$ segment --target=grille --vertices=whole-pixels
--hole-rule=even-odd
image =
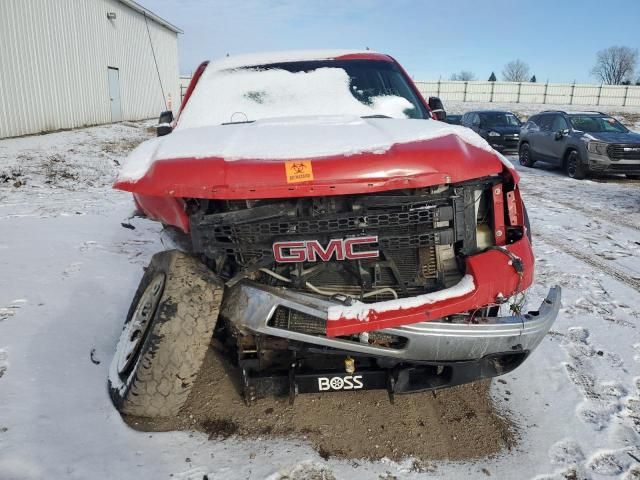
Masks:
[[[268,323],[275,328],[285,329],[296,332],[315,335],[324,335],[326,332],[326,320],[322,318],[317,317],[284,307],[278,306]]]
[[[640,160],[640,144],[612,144],[607,147],[607,153],[610,158],[614,160]]]
[[[430,209],[410,212],[390,213],[354,216],[347,216],[340,218],[333,218],[284,221],[280,220],[272,221],[261,221],[247,224],[229,225],[220,225],[215,227],[216,234],[238,236],[253,238],[269,235],[298,234],[316,233],[325,231],[340,232],[362,228],[371,228],[391,226],[403,226],[419,224],[428,224],[434,221],[435,209]]]
[[[303,290],[307,289],[306,283],[328,291],[358,296],[390,287],[399,296],[411,296],[443,288],[443,274],[437,268],[435,249],[442,244],[462,249],[469,243],[471,250],[475,245],[475,222],[475,197],[472,191],[490,186],[490,179],[480,183],[440,188],[436,193],[425,189],[394,191],[375,194],[234,202],[216,201],[206,207],[207,211],[194,213],[191,218],[191,235],[195,252],[202,253],[213,261],[217,272],[227,279],[244,273],[261,282]],[[275,263],[272,249],[275,242],[316,240],[321,247],[333,240],[361,236],[378,236],[379,258],[319,262]],[[393,298],[393,292],[385,290],[362,298],[370,302]],[[266,268],[276,275],[260,272],[260,268]],[[472,222],[474,228],[465,228],[465,222]],[[277,279],[277,274],[289,280]]]
[[[608,167],[612,170],[616,171],[631,172],[629,171],[636,172],[640,172],[640,164],[612,164]]]
[[[278,306],[267,324],[272,327],[310,335],[326,335],[326,320],[322,318],[312,316],[299,311],[280,306]],[[368,335],[368,344],[389,348],[402,348],[406,346],[407,342],[406,338],[390,334],[378,332],[370,332]]]

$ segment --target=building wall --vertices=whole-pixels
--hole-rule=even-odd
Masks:
[[[107,67],[115,67],[119,69],[123,121],[155,117],[165,108],[143,15],[114,0],[0,0],[0,138],[59,129],[106,123],[111,122],[111,109],[108,91]],[[166,96],[171,95],[175,111],[180,98],[177,43],[176,33],[148,19],[148,24]],[[107,12],[116,12],[117,19],[107,20]]]

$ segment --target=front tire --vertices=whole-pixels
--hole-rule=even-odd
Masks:
[[[202,364],[216,324],[224,286],[215,274],[195,258],[180,251],[174,250],[155,254],[141,281],[129,310],[109,373],[108,384],[110,395],[116,408],[123,414],[147,417],[164,417],[176,415],[186,401]]]
[[[566,162],[565,163],[565,170],[568,176],[571,178],[579,180],[586,178],[587,174],[587,169],[583,163],[578,152],[575,150],[573,150],[568,153]]]
[[[534,166],[535,162],[531,157],[531,152],[530,147],[528,143],[523,143],[519,149],[519,163],[524,166],[530,168]]]

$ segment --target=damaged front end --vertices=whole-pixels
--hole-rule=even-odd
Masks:
[[[526,215],[516,183],[500,174],[447,185],[366,194],[262,200],[193,200],[187,205],[194,250],[204,256],[213,270],[226,281],[226,291],[220,315],[226,327],[219,337],[235,352],[244,376],[246,400],[250,401],[265,393],[295,393],[377,388],[386,388],[390,394],[437,389],[506,373],[518,367],[543,338],[557,315],[560,304],[560,288],[552,288],[538,311],[522,313],[523,293],[532,283],[534,262]]]

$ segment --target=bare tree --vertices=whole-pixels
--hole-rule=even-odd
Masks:
[[[504,81],[515,82],[525,82],[529,77],[529,66],[524,62],[520,60],[515,60],[507,63],[504,68],[502,73]]]
[[[591,74],[605,84],[615,85],[619,85],[626,81],[630,82],[638,61],[638,50],[623,46],[613,46],[597,52],[596,65],[591,69]]]
[[[465,81],[472,81],[476,79],[476,77],[474,73],[470,71],[463,70],[458,73],[455,73],[451,75],[450,80]]]

